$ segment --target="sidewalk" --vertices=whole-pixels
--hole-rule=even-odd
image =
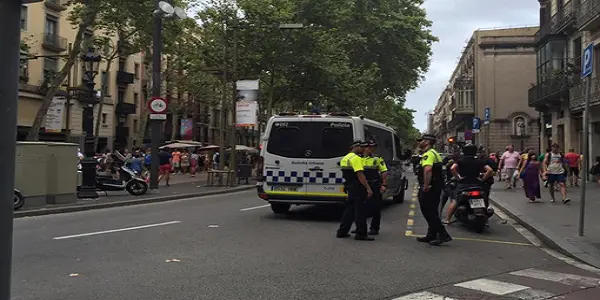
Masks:
[[[109,191],[107,196],[104,192],[98,192],[99,198],[94,200],[77,200],[77,202],[72,204],[56,205],[49,205],[42,207],[36,207],[30,208],[24,207],[14,213],[14,218],[81,211],[88,210],[142,204],[168,201],[187,198],[232,193],[240,191],[250,190],[255,188],[255,180],[250,180],[247,186],[244,180],[239,186],[233,187],[211,186],[206,186],[207,178],[207,173],[201,173],[192,178],[188,175],[172,175],[170,182],[171,186],[165,186],[164,181],[159,184],[159,188],[157,192],[148,191],[145,195],[139,196],[133,196],[124,191]]]
[[[490,199],[493,204],[513,218],[521,225],[528,229],[549,246],[586,263],[600,268],[600,220],[598,216],[600,212],[600,188],[594,183],[588,184],[586,196],[586,209],[584,233],[583,237],[578,236],[578,230],[580,207],[580,189],[576,187],[567,188],[567,196],[573,201],[565,205],[560,200],[560,192],[556,191],[557,203],[549,203],[550,196],[547,188],[542,188],[542,200],[537,203],[529,203],[525,197],[523,189],[519,188],[509,190],[505,190],[503,184],[498,183],[493,187]]]

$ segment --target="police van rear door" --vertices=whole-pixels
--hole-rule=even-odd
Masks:
[[[263,156],[264,174],[263,189],[268,194],[270,199],[280,199],[291,200],[295,197],[302,198],[306,197],[306,189],[305,184],[308,176],[305,141],[310,135],[309,127],[311,120],[294,117],[292,118],[276,118],[271,125],[271,128],[267,128],[268,136]]]
[[[313,118],[308,131],[306,132],[311,134],[305,137],[305,143],[304,155],[307,160],[307,170],[308,176],[306,184],[307,196],[312,198],[326,200],[338,200],[347,197],[343,190],[343,180],[341,170],[339,163],[342,157],[348,153],[348,147],[354,139],[354,122],[352,118],[338,118],[324,117],[322,118]]]

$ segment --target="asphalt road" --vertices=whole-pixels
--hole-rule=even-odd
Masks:
[[[448,229],[456,239],[447,245],[434,247],[416,242],[413,235],[424,233],[424,221],[419,217],[418,206],[408,192],[405,204],[388,206],[384,212],[381,235],[374,242],[362,242],[334,237],[340,215],[340,209],[307,207],[296,207],[287,215],[274,215],[252,191],[233,194],[144,205],[19,219],[15,219],[13,300],[116,299],[139,300],[156,299],[225,299],[306,300],[435,299],[600,299],[600,273],[580,269],[550,255],[533,245],[510,225],[497,218],[492,220],[490,232],[476,235],[456,223]]]

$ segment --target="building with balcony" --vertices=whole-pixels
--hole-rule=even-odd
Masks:
[[[580,10],[583,2],[579,0],[540,0],[540,30],[535,34],[536,64],[536,81],[529,89],[529,106],[534,108],[540,115],[540,125],[543,129],[540,135],[540,144],[544,150],[553,142],[558,142],[564,149],[573,148],[578,149],[580,143],[577,132],[577,116],[571,113],[569,102],[578,91],[575,87],[579,86],[581,67],[582,37],[578,28],[581,18]]]
[[[581,0],[578,11],[577,26],[581,36],[580,40],[581,44],[577,48],[581,56],[582,50],[592,42],[595,46],[593,52],[593,72],[591,76],[590,110],[589,113],[590,120],[589,129],[589,141],[590,148],[588,149],[593,157],[600,155],[600,52],[600,1],[596,0]],[[570,123],[570,130],[565,130],[563,134],[568,143],[579,151],[582,149],[583,139],[582,133],[584,124],[583,125],[582,114],[584,107],[584,90],[585,84],[578,82],[570,89],[569,96],[568,114],[571,118],[566,123]]]
[[[475,144],[486,146],[490,151],[501,151],[509,144],[513,144],[518,148],[539,147],[539,136],[538,114],[526,104],[527,90],[535,81],[535,73],[523,66],[535,66],[535,57],[534,44],[537,27],[523,27],[521,28],[512,28],[475,31],[465,47],[447,86],[438,101],[438,107],[446,109],[436,109],[436,114],[440,114],[440,126],[438,138],[444,141],[451,137],[457,142],[465,142],[470,136]],[[491,113],[490,121],[483,125],[480,132],[472,134],[474,116],[484,120],[484,112],[487,107]]]

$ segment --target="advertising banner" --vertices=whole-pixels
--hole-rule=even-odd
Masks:
[[[237,102],[236,107],[236,118],[238,127],[249,127],[256,126],[257,122],[257,115],[258,103],[255,101],[247,101],[243,100]]]
[[[46,113],[44,127],[46,132],[60,133],[62,129],[63,117],[65,109],[66,98],[61,96],[62,97],[54,97]]]
[[[193,119],[181,119],[180,122],[180,136],[182,140],[193,140]]]

